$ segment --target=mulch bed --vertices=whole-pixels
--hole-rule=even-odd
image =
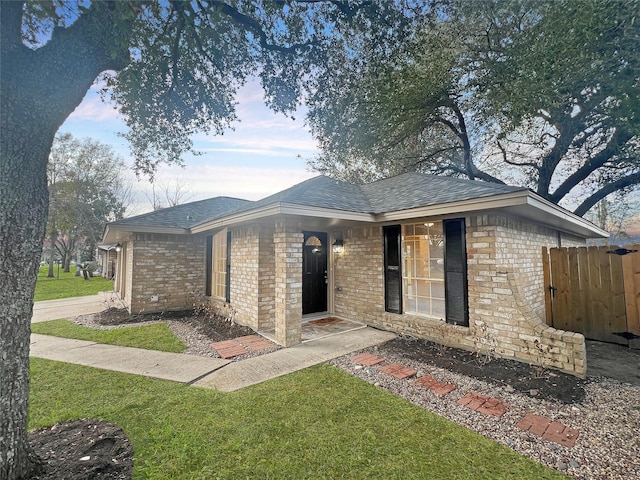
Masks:
[[[95,315],[94,320],[101,325],[108,326],[141,323],[139,322],[174,320],[186,322],[190,324],[200,333],[211,339],[214,342],[222,341],[244,336],[251,335],[255,333],[251,328],[233,323],[226,318],[220,315],[200,315],[196,314],[191,310],[186,310],[147,314],[130,314],[124,309],[111,308]]]
[[[470,352],[411,337],[399,337],[378,347],[376,354],[391,356],[402,357],[434,366],[501,386],[510,386],[516,391],[542,399],[559,401],[566,404],[581,402],[585,396],[584,386],[586,381],[571,375],[553,370],[549,370],[516,361],[498,358],[489,358]]]
[[[128,480],[132,478],[133,460],[133,448],[122,429],[111,423],[89,419],[70,421],[28,433],[32,447],[42,463],[29,478],[33,480]]]

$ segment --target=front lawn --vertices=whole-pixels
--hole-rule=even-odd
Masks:
[[[142,326],[135,326],[101,330],[86,327],[67,320],[62,319],[35,323],[30,326],[33,333],[90,341],[100,343],[176,353],[182,353],[186,348],[183,342],[177,338],[166,324],[160,323]]]
[[[122,427],[132,442],[135,454],[134,479],[339,479],[558,479],[566,477],[481,436],[331,366],[324,364],[231,393],[224,393],[143,377],[32,358],[32,369],[29,426],[34,429],[71,419],[92,418],[113,422]]]
[[[71,272],[66,273],[61,270],[59,272],[59,279],[57,266],[54,267],[54,278],[47,278],[48,266],[41,266],[38,274],[34,298],[34,301],[39,301],[57,299],[90,295],[94,295],[102,291],[109,291],[113,290],[113,282],[100,276],[94,277],[86,280],[81,276],[75,276],[75,267],[71,267]]]

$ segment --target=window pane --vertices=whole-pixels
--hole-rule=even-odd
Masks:
[[[442,318],[446,317],[445,316],[445,304],[444,299],[440,300],[435,300],[435,299],[431,301],[432,309],[432,315]]]
[[[227,260],[227,231],[226,229],[213,236],[213,279],[212,292],[213,296],[221,298],[226,298]]]
[[[403,274],[404,312],[423,314],[440,318],[444,318],[444,284],[443,229],[443,222],[428,222],[403,226],[402,248],[404,269]]]

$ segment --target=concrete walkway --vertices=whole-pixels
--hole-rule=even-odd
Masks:
[[[42,322],[57,319],[75,317],[81,315],[94,314],[109,308],[109,307],[124,308],[123,304],[114,292],[101,292],[95,295],[54,300],[35,302],[33,310],[32,323]]]
[[[101,344],[93,342],[36,334],[32,334],[30,356],[121,372],[146,376],[185,383],[189,383],[226,365],[230,361],[221,359],[179,354],[111,345]]]
[[[367,327],[307,342],[257,357],[235,362],[223,359],[154,351],[142,349],[101,344],[85,341],[35,334],[31,336],[31,356],[92,367],[180,382],[228,392],[259,383],[330,360],[337,357],[390,340],[396,335]],[[33,322],[72,317],[83,314],[96,313],[112,305],[113,299],[108,295],[100,294],[96,296],[39,302],[34,305]]]

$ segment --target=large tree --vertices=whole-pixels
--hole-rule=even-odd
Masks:
[[[448,2],[427,29],[423,26],[392,54],[372,55],[362,67],[339,82],[328,82],[311,99],[310,122],[322,148],[322,155],[311,164],[317,169],[333,176],[375,178],[414,169],[490,181],[506,181],[527,186],[549,200],[566,205],[582,216],[600,200],[613,193],[624,192],[640,184],[639,137],[640,72],[638,0],[561,0],[547,1],[507,0],[478,2]]]
[[[124,181],[123,176],[125,167],[123,161],[110,146],[92,139],[76,139],[70,133],[56,135],[48,164],[49,202],[48,235],[50,235],[51,249],[59,252],[65,271],[69,272],[69,266],[74,254],[82,253],[80,261],[92,260],[96,245],[100,240],[106,223],[123,217],[127,199],[122,197]],[[50,261],[50,276],[52,276],[54,262]]]
[[[320,73],[339,65],[328,53],[346,48],[349,56],[357,55],[360,37],[374,39],[381,47],[402,33],[404,23],[418,20],[411,2],[314,0],[242,0],[227,2],[214,0],[166,1],[70,2],[55,0],[0,2],[0,230],[0,353],[0,480],[27,476],[32,464],[26,429],[29,376],[29,339],[32,301],[48,210],[47,163],[57,129],[80,103],[95,79],[104,74],[106,96],[116,102],[130,129],[128,135],[139,170],[150,173],[158,161],[177,161],[181,153],[191,148],[190,135],[197,131],[219,133],[235,119],[234,98],[238,87],[250,76],[260,76],[268,105],[278,111],[292,110],[305,87],[317,85]],[[415,12],[422,13],[419,1]]]

